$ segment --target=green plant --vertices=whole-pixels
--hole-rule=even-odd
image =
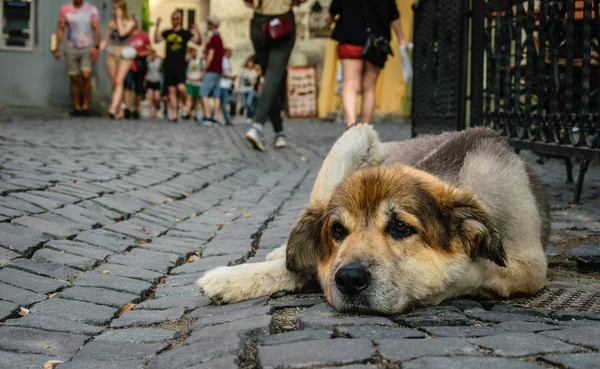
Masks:
[[[143,0],[142,11],[142,27],[143,31],[148,32],[149,32],[150,26],[152,25],[151,18],[149,0]]]

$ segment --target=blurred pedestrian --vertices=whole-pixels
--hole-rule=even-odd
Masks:
[[[210,37],[206,45],[207,54],[206,59],[206,65],[202,72],[202,87],[200,92],[203,108],[204,115],[200,123],[205,126],[211,126],[215,123],[220,123],[210,115],[211,110],[210,105],[210,100],[214,100],[214,111],[216,112],[220,110],[219,90],[220,82],[223,72],[223,63],[224,51],[223,42],[218,30],[220,23],[219,17],[214,16],[208,16],[207,23]]]
[[[265,80],[261,95],[258,100],[252,127],[246,134],[246,139],[252,144],[253,148],[262,151],[266,151],[266,147],[263,141],[263,125],[270,119],[275,132],[275,139],[274,144],[275,148],[282,148],[286,146],[285,136],[283,132],[283,120],[281,116],[281,96],[279,92],[281,81],[287,68],[290,56],[295,43],[296,35],[295,19],[292,7],[305,2],[307,0],[244,0],[246,5],[254,9],[254,16],[251,22],[250,31],[252,41],[258,61],[262,69]]]
[[[131,34],[135,31],[137,24],[135,20],[129,15],[126,2],[123,0],[113,0],[112,11],[113,18],[108,24],[106,33],[100,47],[101,50],[107,49],[106,65],[112,86],[112,100],[108,112],[109,116],[113,119],[121,119],[124,114],[121,104],[123,96],[124,82],[127,74],[136,55],[135,49],[130,46],[130,42]]]
[[[89,106],[91,95],[91,80],[92,64],[98,60],[101,34],[98,10],[95,6],[82,0],[73,0],[73,2],[63,5],[60,10],[56,34],[57,38],[56,48],[53,55],[58,62],[61,58],[61,45],[65,29],[67,27],[65,54],[68,74],[70,81],[70,88],[73,104],[73,109],[69,115],[74,116],[90,116]],[[81,84],[83,80],[83,91],[81,91]]]
[[[249,57],[246,61],[243,69],[238,79],[237,92],[240,96],[240,101],[246,117],[250,124],[252,122],[254,115],[255,86],[258,80],[258,73],[254,66],[254,57]]]
[[[161,75],[162,59],[157,56],[156,52],[153,48],[150,55],[147,60],[148,68],[146,76],[146,85],[150,108],[150,118],[157,118],[159,114],[161,94]]]
[[[331,37],[339,42],[338,53],[342,66],[342,99],[347,127],[357,124],[356,109],[358,93],[362,91],[361,123],[370,123],[374,114],[375,102],[375,90],[377,79],[388,57],[392,52],[390,45],[391,34],[390,27],[394,30],[401,46],[406,47],[408,42],[401,28],[400,17],[395,0],[333,0],[330,7],[327,22],[328,26],[335,20],[336,24]]]
[[[127,103],[130,103],[130,93],[133,89],[135,93],[134,109],[130,117],[136,120],[140,118],[140,106],[141,102],[144,98],[146,90],[145,82],[146,74],[148,70],[148,64],[147,59],[151,52],[151,46],[150,39],[147,33],[138,29],[131,36],[130,42],[132,47],[136,48],[136,56],[133,62],[130,70],[132,82],[128,93],[125,99]]]
[[[190,40],[197,45],[201,45],[202,41],[200,33],[196,23],[193,27],[193,32],[182,29],[182,13],[179,11],[174,11],[171,16],[172,28],[161,33],[160,32],[161,17],[157,18],[154,38],[154,42],[158,43],[164,40],[166,41],[166,56],[163,65],[163,77],[165,85],[171,105],[171,117],[167,118],[172,122],[177,122],[178,118],[178,93],[185,102],[187,100],[186,85],[186,61],[185,61],[187,45]],[[184,106],[182,118],[189,119],[190,106]]]
[[[224,55],[222,61],[222,74],[219,87],[219,96],[223,119],[225,125],[232,125],[231,119],[228,111],[229,99],[229,94],[234,82],[235,76],[233,75],[233,71],[230,59],[232,55],[232,49],[226,48],[224,51]]]
[[[204,64],[204,57],[199,57],[197,48],[189,47],[189,57],[187,61],[186,85],[187,99],[186,105],[191,106],[191,114],[193,119],[197,122],[198,111],[198,107],[200,96],[200,91],[202,83],[202,71]]]

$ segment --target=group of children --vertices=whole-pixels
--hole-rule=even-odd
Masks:
[[[259,65],[255,63],[254,56],[247,59],[239,76],[233,76],[230,58],[232,53],[231,49],[226,49],[223,61],[223,77],[220,83],[220,93],[218,94],[220,101],[222,119],[225,124],[231,124],[231,117],[239,115],[245,118],[248,123],[252,122],[255,107],[264,79],[261,75],[261,70]],[[168,110],[169,106],[168,93],[162,81],[163,75],[162,71],[163,61],[153,49],[147,60],[146,86],[149,111],[149,118],[168,117]],[[198,117],[200,101],[201,79],[201,72],[205,66],[207,53],[205,50],[200,56],[197,48],[188,47],[186,55],[187,66],[186,73],[187,102],[182,100],[182,105],[192,106],[191,114],[194,119]],[[216,112],[205,112],[204,116],[214,116]]]

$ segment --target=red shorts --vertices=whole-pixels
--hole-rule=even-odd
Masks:
[[[343,43],[338,46],[338,55],[340,59],[361,59],[361,55],[364,49],[364,46]]]

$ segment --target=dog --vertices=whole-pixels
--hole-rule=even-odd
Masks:
[[[328,302],[340,311],[379,314],[396,314],[414,307],[436,305],[447,299],[463,296],[490,298],[536,293],[546,282],[547,264],[544,248],[550,233],[549,209],[543,186],[531,168],[513,152],[505,140],[493,130],[481,128],[421,137],[400,142],[382,143],[371,125],[360,125],[346,131],[337,141],[324,161],[312,190],[308,204],[293,227],[285,244],[268,255],[265,262],[217,268],[207,272],[196,282],[205,295],[216,301],[228,303],[269,295],[279,291],[297,291],[316,275]]]

